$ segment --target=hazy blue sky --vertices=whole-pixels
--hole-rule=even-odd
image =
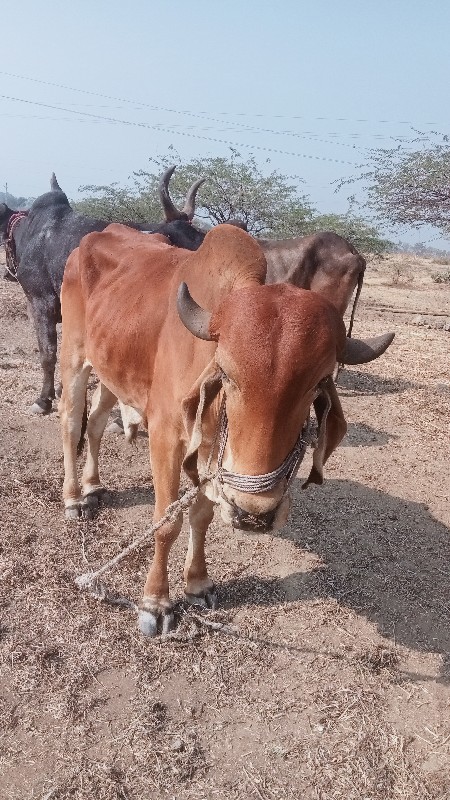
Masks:
[[[36,196],[46,190],[52,170],[69,196],[75,197],[80,184],[125,182],[133,170],[145,167],[150,154],[161,154],[173,143],[182,157],[226,154],[230,141],[244,153],[253,152],[264,169],[273,168],[303,178],[302,190],[320,211],[345,211],[350,190],[334,194],[333,180],[359,172],[369,147],[392,145],[394,137],[413,138],[412,126],[424,131],[449,132],[449,58],[450,4],[445,0],[353,0],[210,2],[199,0],[184,2],[78,0],[73,4],[44,0],[21,0],[1,7],[2,44],[0,62],[0,180],[12,193]],[[110,99],[46,85],[41,80],[121,99]],[[138,124],[129,125],[82,116],[80,112]],[[402,237],[417,241],[433,235],[429,231]],[[5,74],[10,73],[35,79],[27,80]],[[4,96],[28,101],[19,103]]]

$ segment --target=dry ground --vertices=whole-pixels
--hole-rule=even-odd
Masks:
[[[396,340],[386,355],[372,365],[346,370],[340,378],[340,392],[350,433],[326,468],[326,484],[302,492],[297,481],[291,524],[275,537],[234,533],[216,520],[207,543],[211,572],[219,585],[220,611],[211,616],[239,627],[237,636],[209,630],[180,609],[180,641],[145,640],[138,635],[134,615],[78,594],[73,582],[75,575],[101,564],[150,524],[153,499],[146,438],[141,435],[134,450],[110,435],[106,440],[101,463],[112,500],[93,523],[65,524],[61,504],[62,464],[57,415],[32,419],[25,411],[36,395],[41,378],[35,344],[20,286],[0,283],[1,540],[0,549],[0,800],[149,800],[153,798],[251,800],[442,800],[450,797],[450,591],[449,486],[450,334],[441,325],[450,319],[450,288],[432,283],[430,274],[446,268],[413,257],[401,260],[401,276],[394,261],[370,264],[355,327],[356,336],[396,329]],[[125,594],[138,600],[152,546],[131,558],[108,581]],[[173,596],[182,597],[181,571],[186,542],[185,530],[174,549],[170,573]],[[415,323],[418,312],[443,312]]]

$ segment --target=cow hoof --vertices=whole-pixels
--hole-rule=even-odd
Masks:
[[[170,608],[162,610],[155,608],[155,610],[145,609],[140,609],[138,613],[138,623],[140,631],[144,636],[150,637],[154,637],[160,634],[164,635],[169,633],[175,626],[175,618],[173,612]]]
[[[49,399],[45,400],[39,399],[31,405],[29,409],[29,413],[39,415],[44,415],[49,413],[52,409],[52,401]]]
[[[77,520],[80,518],[81,512],[80,504],[76,504],[78,505],[67,506],[65,509],[65,518],[68,520]]]
[[[81,505],[81,514],[82,518],[86,520],[90,520],[94,518],[97,514],[100,503],[100,493],[92,493],[83,497]]]
[[[204,609],[212,610],[216,610],[218,606],[218,600],[216,592],[213,586],[211,589],[199,595],[185,593],[185,598],[187,602],[191,605],[200,607]]]
[[[91,505],[85,504],[83,503],[81,507],[81,518],[86,521],[90,521],[94,519],[97,513],[98,507],[94,507]]]

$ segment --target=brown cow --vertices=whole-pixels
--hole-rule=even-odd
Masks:
[[[361,292],[366,265],[366,261],[347,240],[333,232],[322,232],[311,235],[284,240],[257,239],[266,256],[267,266],[266,284],[284,282],[319,293],[333,303],[343,317],[356,287],[347,335],[351,336],[357,303]]]
[[[314,401],[319,421],[319,437],[308,482],[322,483],[322,466],[345,434],[346,424],[331,376],[336,360],[357,364],[380,356],[393,339],[391,334],[368,343],[346,339],[344,323],[333,305],[316,294],[286,285],[264,286],[266,262],[257,241],[241,230],[224,224],[210,231],[197,252],[183,252],[168,245],[163,236],[146,236],[119,225],[110,225],[104,232],[88,234],[68,260],[61,293],[63,324],[61,359],[63,393],[60,405],[65,465],[64,498],[67,516],[90,515],[102,490],[98,469],[98,450],[108,414],[117,398],[140,411],[148,427],[155,500],[154,521],[160,519],[168,505],[178,497],[182,465],[195,484],[209,466],[220,471],[189,509],[190,536],[184,574],[188,599],[215,608],[216,602],[213,580],[207,574],[204,549],[206,531],[212,519],[214,502],[219,504],[223,518],[237,528],[272,532],[285,524],[289,509],[289,486],[302,453],[310,407]],[[167,570],[169,552],[182,527],[182,513],[173,523],[167,523],[155,533],[155,554],[145,585],[139,615],[141,631],[152,636],[173,626]],[[92,367],[100,378],[87,424],[88,450],[80,487],[77,476],[76,453],[81,429],[87,382]],[[193,294],[206,310],[193,301],[184,282],[188,282]],[[219,416],[222,430],[217,437]]]

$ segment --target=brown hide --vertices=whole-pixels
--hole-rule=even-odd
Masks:
[[[349,242],[342,237],[331,232],[323,232],[304,237],[300,237],[284,240],[274,240],[262,239],[258,240],[264,252],[267,262],[267,276],[266,280],[268,284],[286,282],[298,287],[311,290],[320,294],[334,304],[343,317],[350,300],[354,289],[362,284],[366,264],[365,260]]]
[[[205,423],[204,416],[222,388],[222,376],[217,366],[213,359],[191,389],[189,395],[182,401],[182,412],[184,427],[187,434],[189,443],[183,463],[184,470],[195,485],[199,485],[198,462],[198,452],[203,440],[203,432]]]
[[[315,399],[314,406],[319,428],[319,437],[313,455],[313,464],[307,481],[303,483],[302,488],[306,488],[310,483],[323,484],[323,466],[346,434],[347,426],[343,413],[341,405],[332,376],[322,382],[326,395],[322,394]],[[329,411],[327,407],[327,395],[330,402]]]
[[[88,234],[67,264],[62,293],[65,311],[64,328],[84,350],[83,356],[91,363],[103,383],[123,402],[139,409],[151,428],[171,419],[186,445],[204,415],[195,421],[202,390],[207,392],[205,413],[210,405],[209,390],[199,378],[213,359],[217,343],[195,339],[181,323],[176,308],[176,292],[181,281],[187,281],[194,297],[205,308],[213,310],[210,326],[211,335],[218,340],[216,361],[230,380],[225,385],[230,426],[229,446],[234,468],[244,474],[261,474],[276,469],[291,449],[306,418],[318,382],[332,372],[337,356],[346,343],[343,323],[333,306],[317,295],[286,285],[264,286],[265,261],[257,242],[237,228],[223,225],[210,231],[197,252],[180,251],[170,246],[161,235],[144,235],[114,223],[101,233]],[[333,432],[331,414],[326,459],[342,436]],[[185,465],[196,482],[196,454],[199,444],[190,443],[193,459]],[[205,422],[208,443],[214,431],[217,404]],[[218,392],[217,378],[213,379],[214,395]]]
[[[220,391],[223,382],[229,426],[229,445],[239,472],[245,474],[264,474],[279,466],[296,441],[314,398],[317,385],[332,369],[337,355],[342,351],[345,341],[345,328],[333,306],[305,291],[282,285],[274,287],[254,287],[244,288],[225,297],[210,321],[210,332],[219,342],[214,361],[210,362],[183,402],[183,420],[190,439],[183,467],[196,485],[199,479],[197,461],[205,427],[208,431],[206,447],[203,442],[203,461],[207,459],[220,403],[214,404],[209,425],[205,424],[208,410]],[[331,406],[324,424],[321,397],[314,401],[321,433],[308,482],[322,483],[324,464],[346,433],[346,423],[333,381],[330,377],[325,383]],[[247,346],[243,345],[243,331]]]

